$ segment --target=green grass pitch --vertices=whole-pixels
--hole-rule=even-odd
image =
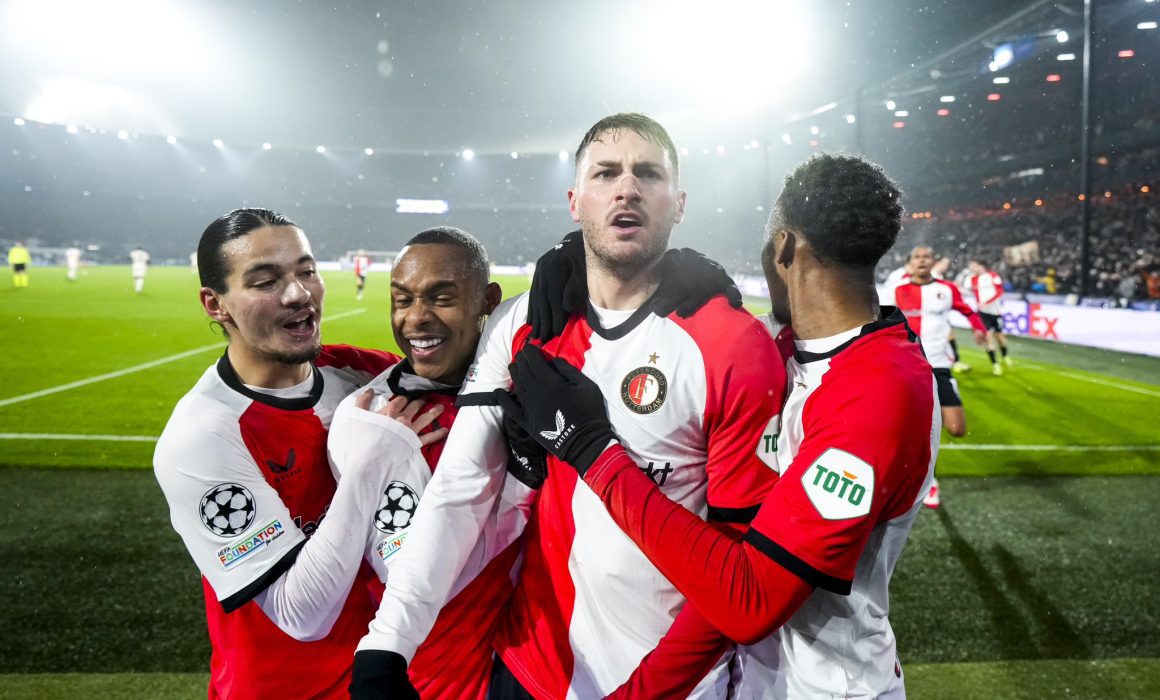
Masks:
[[[991,377],[985,357],[963,337],[959,345],[974,370],[958,377],[971,432],[960,441],[945,437],[938,470],[944,489],[944,508],[922,513],[894,578],[892,615],[911,698],[1070,697],[1148,698],[1160,696],[1160,560],[1154,534],[1160,526],[1155,494],[1160,487],[1160,444],[1155,427],[1160,401],[1160,360],[1015,340],[1012,348],[1017,364],[1003,377]],[[70,284],[61,268],[34,268],[30,288],[17,290],[0,277],[0,322],[5,360],[0,372],[0,627],[0,698],[105,697],[204,697],[208,651],[197,572],[170,526],[164,502],[149,470],[153,445],[175,402],[222,351],[224,338],[213,332],[196,302],[197,281],[187,268],[152,268],[143,294],[134,294],[128,267],[97,267]],[[390,349],[388,277],[371,274],[363,303],[354,299],[353,274],[327,272],[325,340]],[[526,278],[502,278],[506,295],[525,290]]]

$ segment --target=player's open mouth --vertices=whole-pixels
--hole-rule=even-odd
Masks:
[[[426,359],[431,357],[439,350],[446,339],[435,337],[425,337],[408,339],[408,343],[415,358],[420,359]]]
[[[628,233],[638,231],[643,225],[643,217],[633,212],[618,212],[612,216],[611,221],[612,226],[622,232]]]
[[[288,331],[293,338],[300,339],[304,339],[312,337],[317,333],[317,323],[315,318],[312,314],[302,319],[285,323],[282,327]]]

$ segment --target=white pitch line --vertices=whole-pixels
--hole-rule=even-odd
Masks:
[[[156,443],[159,437],[150,436],[118,435],[57,434],[44,433],[0,433],[0,439],[9,440],[55,440],[78,441],[104,441],[127,442],[147,442]]]
[[[1052,373],[1062,376],[1085,381],[1099,385],[1154,397],[1160,398],[1160,391],[1151,390],[1139,387],[1104,380],[1066,371],[1060,370],[1035,363],[1026,362],[1019,364],[1030,369]]]
[[[1113,452],[1136,451],[1160,451],[1160,444],[1138,445],[1015,445],[993,444],[946,444],[940,446],[940,450],[991,451],[1056,451],[1079,452]]]
[[[219,349],[225,346],[226,342],[219,342],[191,350],[119,370],[22,395],[0,400],[1,407],[65,391],[133,373],[202,353],[212,349]],[[337,320],[366,312],[366,308],[359,308],[323,319],[323,324],[328,320]]]

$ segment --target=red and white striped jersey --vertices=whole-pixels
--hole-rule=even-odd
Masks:
[[[898,313],[886,319],[828,338],[796,342],[797,351],[787,364],[789,393],[782,411],[783,422],[776,455],[781,477],[752,524],[745,540],[815,587],[815,591],[781,629],[762,642],[739,650],[741,681],[738,698],[902,697],[903,683],[889,620],[888,583],[934,473],[941,423],[932,374]]]
[[[910,280],[895,289],[895,300],[898,308],[906,317],[907,323],[919,337],[928,361],[933,368],[949,368],[954,360],[948,342],[952,329],[949,316],[952,309],[962,314],[975,330],[984,330],[978,316],[965,302],[956,285],[942,280],[932,279],[923,285]]]
[[[395,355],[330,344],[317,358],[307,397],[281,398],[252,390],[241,383],[225,356],[179,401],[158,442],[154,457],[155,475],[169,503],[172,523],[202,574],[209,633],[212,649],[209,697],[346,697],[354,650],[374,609],[367,585],[375,579],[369,567],[363,566],[331,632],[320,641],[299,642],[279,629],[253,599],[292,565],[300,550],[326,514],[337,487],[326,454],[327,433],[337,405],[347,395],[398,360]]]
[[[513,589],[512,572],[520,551],[516,541],[526,522],[526,508],[506,507],[484,525],[485,533],[476,544],[476,552],[462,572],[432,630],[407,668],[412,683],[425,700],[486,700],[494,654],[490,635]],[[427,430],[453,426],[457,411],[454,398],[460,387],[443,385],[415,375],[409,362],[404,360],[343,400],[335,414],[328,441],[331,465],[340,475],[346,465],[397,449],[393,439],[395,420],[373,412],[382,403],[397,395],[424,400],[427,405],[441,404],[445,410]],[[442,441],[425,446],[409,463],[396,465],[375,513],[365,554],[382,582],[390,586],[389,572],[408,539],[414,514],[446,443]],[[354,400],[367,389],[377,394],[369,411],[355,408]],[[376,603],[383,596],[383,585],[377,583],[372,589]],[[527,488],[528,501],[535,493]],[[510,487],[517,490],[521,485],[517,482]]]
[[[1002,315],[1002,298],[1004,291],[1001,278],[997,273],[986,269],[983,273],[970,275],[967,279],[967,286],[975,295],[978,311],[994,315]]]
[[[371,257],[364,255],[356,255],[354,258],[354,271],[357,276],[361,277],[367,274],[372,264]]]
[[[703,518],[745,522],[776,480],[772,451],[763,446],[779,430],[778,400],[784,391],[784,370],[770,337],[757,320],[719,296],[688,319],[656,316],[645,307],[632,312],[597,312],[573,317],[561,335],[544,346],[547,353],[567,359],[602,388],[615,432],[643,469],[669,497]],[[621,685],[666,632],[685,601],[613,521],[596,495],[568,467],[553,460],[525,531],[524,569],[495,638],[496,649],[522,685],[538,698],[602,697]],[[382,607],[360,649],[385,648],[410,656],[432,619],[423,596],[439,598],[459,572],[496,501],[506,499],[503,475],[507,457],[498,407],[472,404],[474,396],[489,397],[493,389],[510,389],[509,362],[528,336],[526,294],[502,304],[490,318],[460,398],[462,406],[445,451],[418,509],[414,530],[395,565]],[[727,659],[723,659],[694,694],[724,698],[728,682]]]

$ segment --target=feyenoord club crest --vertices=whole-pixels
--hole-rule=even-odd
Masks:
[[[651,414],[660,408],[664,402],[667,395],[667,379],[659,369],[649,366],[643,366],[630,371],[625,377],[621,386],[621,398],[625,405],[631,410],[639,414]]]

